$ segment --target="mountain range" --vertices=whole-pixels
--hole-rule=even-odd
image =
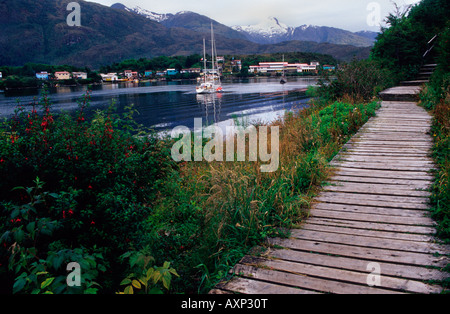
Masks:
[[[363,31],[354,33],[346,30],[331,27],[310,25],[304,25],[297,27],[290,27],[280,21],[275,17],[269,17],[256,25],[238,26],[233,26],[229,27],[214,21],[215,29],[220,28],[217,33],[221,34],[230,38],[235,38],[246,39],[259,44],[276,44],[281,42],[294,40],[303,41],[311,41],[321,43],[327,42],[332,44],[351,45],[359,47],[367,47],[372,46],[378,33],[369,31]],[[139,14],[146,17],[151,20],[156,21],[168,27],[180,27],[198,31],[208,31],[208,24],[212,20],[204,16],[188,11],[184,11],[173,14],[161,14],[139,7],[129,8],[119,3],[115,3],[112,7],[121,9]]]
[[[217,50],[219,54],[255,54],[279,52],[310,52],[328,54],[340,60],[347,61],[353,58],[367,58],[370,52],[371,47],[360,47],[316,41],[291,40],[272,43],[250,41],[248,33],[229,27],[200,14],[185,11],[174,14],[155,14],[150,18],[147,10],[130,9],[119,4],[108,7],[93,2],[77,1],[81,7],[81,26],[68,26],[66,20],[68,15],[67,6],[72,0],[16,0],[12,1],[0,1],[0,65],[22,65],[28,62],[56,64],[70,64],[76,66],[87,66],[94,68],[131,58],[152,57],[163,55],[188,55],[203,52],[203,38],[209,36],[212,21],[216,35]]]

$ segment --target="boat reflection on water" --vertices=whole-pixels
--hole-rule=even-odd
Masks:
[[[220,116],[221,115],[222,97],[223,95],[219,93],[212,94],[196,94],[197,103],[200,105],[206,125],[209,125],[217,123],[221,121]]]

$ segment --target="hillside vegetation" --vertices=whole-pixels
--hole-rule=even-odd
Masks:
[[[137,14],[104,6],[91,2],[79,1],[82,11],[80,27],[69,27],[65,21],[69,13],[66,8],[70,0],[45,0],[37,2],[29,0],[0,1],[0,65],[21,66],[27,63],[47,63],[51,61],[52,65],[69,64],[75,66],[97,68],[101,66],[128,59],[150,58],[160,56],[189,55],[203,52],[204,27],[192,27],[192,29],[177,27],[170,28]],[[369,49],[351,46],[292,41],[275,45],[260,45],[244,39],[237,38],[224,31],[223,35],[216,35],[218,53],[223,54],[246,54],[294,51],[314,52],[331,55],[338,59],[350,60],[354,57],[363,58],[368,57]]]

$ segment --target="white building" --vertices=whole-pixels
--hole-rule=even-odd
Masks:
[[[113,82],[118,80],[118,78],[117,73],[109,73],[107,74],[100,74],[102,78],[103,81],[106,82]]]
[[[72,75],[73,78],[80,79],[87,79],[87,73],[83,72],[73,72]]]
[[[262,62],[257,66],[250,66],[249,71],[253,73],[280,73],[284,71],[287,72],[295,72],[299,73],[310,72],[316,72],[317,68],[318,62],[312,62],[311,64],[301,63],[290,64],[286,62]]]
[[[2,72],[0,72],[0,79],[2,79]]]
[[[56,79],[59,80],[69,80],[71,78],[71,74],[69,72],[65,71],[60,71],[62,72],[55,72],[54,74]]]

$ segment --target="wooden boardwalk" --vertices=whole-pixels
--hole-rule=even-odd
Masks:
[[[371,119],[345,147],[332,163],[336,168],[328,184],[317,198],[309,217],[300,229],[292,230],[290,239],[269,239],[266,247],[257,248],[232,269],[235,275],[230,281],[219,284],[211,293],[272,294],[334,293],[341,294],[439,293],[443,290],[436,282],[449,277],[449,273],[439,270],[449,263],[450,248],[435,238],[435,223],[429,216],[429,188],[434,178],[430,173],[435,165],[429,156],[432,140],[429,134],[431,119],[428,113],[414,102],[396,101],[383,101],[376,117]],[[413,87],[413,94],[418,91]]]

